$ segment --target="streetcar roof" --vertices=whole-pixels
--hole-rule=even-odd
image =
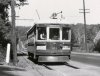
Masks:
[[[58,19],[60,20],[56,19],[51,19],[47,20],[40,20],[35,22],[34,24],[69,24],[66,20],[62,20]]]

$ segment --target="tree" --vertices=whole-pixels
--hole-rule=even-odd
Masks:
[[[5,47],[7,43],[7,42],[11,41],[10,35],[11,37],[10,33],[11,34],[12,27],[11,24],[8,19],[8,14],[9,6],[11,6],[11,0],[0,0],[0,44],[3,44],[1,45]],[[26,1],[27,0],[19,0],[21,4],[22,3]],[[16,5],[17,5],[17,4],[16,3]]]
[[[0,32],[1,36],[1,40],[0,40],[3,47],[5,47],[7,43],[11,41],[12,47],[12,49],[11,47],[13,54],[12,52],[13,56],[13,61],[14,65],[16,65],[17,59],[16,45],[16,39],[15,26],[15,12],[14,8],[15,10],[15,5],[19,5],[17,4],[16,4],[15,0],[0,0],[0,18],[1,22],[0,23],[1,23],[0,28],[1,29]],[[12,17],[12,24],[9,23],[8,20],[9,22],[8,17],[8,11],[9,7],[8,9],[9,5],[11,7]],[[18,0],[22,3],[27,0]],[[7,33],[10,33],[10,36],[13,38],[8,39],[9,34]],[[21,5],[20,3],[19,6]],[[10,32],[9,30],[10,28]]]

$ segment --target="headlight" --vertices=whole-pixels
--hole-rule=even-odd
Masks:
[[[70,50],[70,46],[63,46],[62,50]]]
[[[35,49],[40,50],[46,50],[46,46],[37,46],[37,48]]]

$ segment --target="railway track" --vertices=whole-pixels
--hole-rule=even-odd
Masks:
[[[64,63],[64,65],[74,69],[81,69],[78,67],[74,66],[67,63]]]
[[[50,65],[42,64],[44,67],[46,67],[47,69],[55,71],[55,72],[60,74],[60,76],[67,76],[67,73],[65,73],[65,72],[59,69],[65,69],[65,70],[71,68],[70,72],[73,69],[73,70],[79,69],[78,67],[69,64],[71,64],[65,63],[63,65],[61,64],[61,65],[56,65],[57,66],[57,68],[54,65],[53,66],[49,66]],[[54,67],[53,66],[54,66]],[[66,69],[65,68],[66,68]]]

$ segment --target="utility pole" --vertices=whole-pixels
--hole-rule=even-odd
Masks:
[[[83,10],[83,12],[79,12],[84,14],[84,33],[85,33],[84,37],[85,47],[86,53],[88,51],[87,46],[87,34],[86,36],[87,32],[86,21],[86,13],[90,13],[85,11],[90,9],[85,9],[85,0],[83,0],[83,9],[79,9],[79,10]]]
[[[83,11],[84,15],[84,25],[85,37],[85,43],[86,53],[87,51],[87,39],[86,32],[87,34],[86,22],[86,14],[85,10],[86,12],[85,7],[85,0],[83,0],[83,9],[84,13]]]
[[[12,42],[12,46],[13,58],[13,64],[16,65],[17,63],[17,52],[16,41],[16,37],[15,24],[15,0],[11,0],[11,13],[12,25],[12,38],[11,36],[12,40],[11,38]]]

